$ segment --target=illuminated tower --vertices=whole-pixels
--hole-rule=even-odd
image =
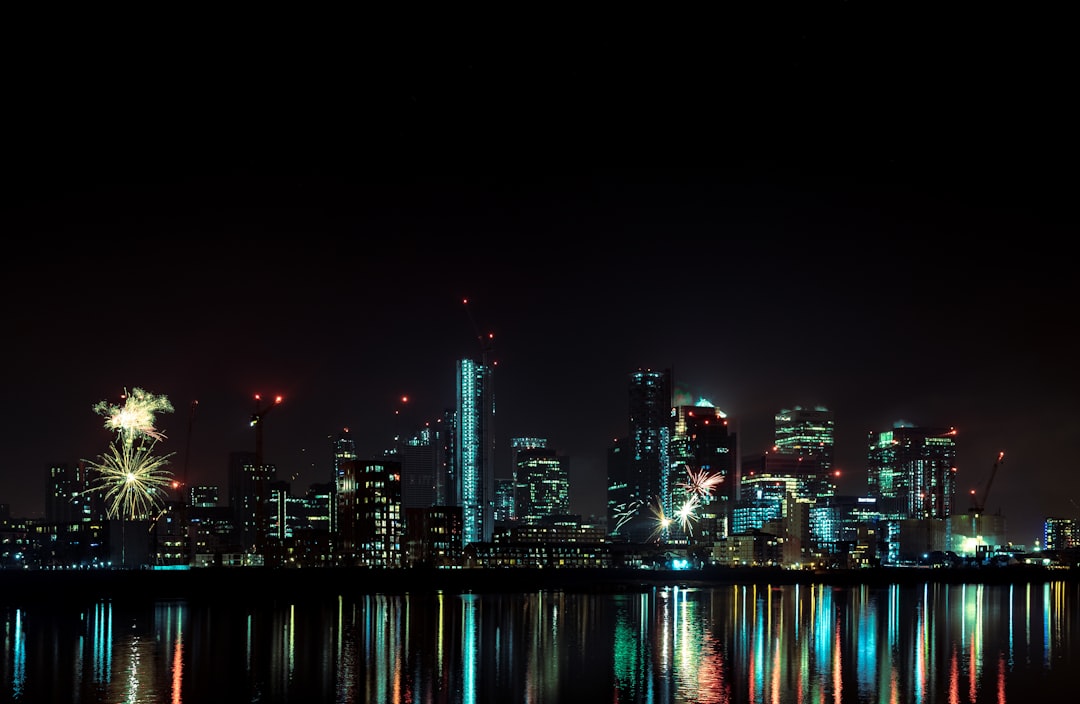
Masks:
[[[672,398],[670,370],[658,371],[639,369],[630,374],[629,393],[629,421],[628,492],[630,500],[643,502],[643,509],[627,526],[630,539],[636,542],[647,540],[656,531],[654,509],[662,508],[665,516],[673,516],[670,444],[672,433]]]
[[[456,464],[458,494],[456,504],[462,508],[463,545],[491,541],[494,521],[494,459],[495,455],[494,420],[495,412],[493,382],[493,367],[487,363],[486,358],[480,362],[470,359],[460,359],[457,374],[457,389]]]
[[[884,519],[947,519],[955,510],[956,470],[956,431],[951,428],[918,428],[898,421],[890,431],[868,433],[868,494],[878,500],[878,506]]]
[[[736,434],[730,431],[726,414],[707,400],[701,398],[696,404],[676,406],[673,410],[674,426],[670,445],[671,459],[671,471],[670,488],[675,494],[673,505],[676,509],[685,497],[678,488],[678,484],[689,479],[688,470],[705,473],[712,477],[720,478],[708,496],[702,497],[696,513],[698,520],[693,532],[698,539],[707,540],[726,536],[730,525],[730,514],[739,490],[738,468],[735,459],[738,455]]]
[[[333,537],[339,533],[338,502],[336,498],[341,491],[344,474],[343,462],[352,461],[358,458],[354,441],[347,426],[337,436],[329,436],[333,463],[331,482],[334,494],[331,501],[330,532]]]
[[[813,456],[817,458],[821,470],[829,474],[833,464],[834,434],[834,413],[822,406],[817,406],[812,410],[796,406],[791,409],[783,409],[774,415],[775,432],[774,452],[784,455]]]
[[[558,456],[555,450],[544,448],[530,448],[517,451],[515,499],[515,515],[518,521],[527,525],[536,525],[544,518],[569,514],[569,496],[568,475],[566,458]]]
[[[385,567],[401,567],[403,558],[402,543],[404,536],[404,526],[401,502],[401,464],[392,460],[348,460],[342,462],[341,491],[337,498],[340,527],[340,547],[337,557],[337,564],[346,566],[353,565]]]

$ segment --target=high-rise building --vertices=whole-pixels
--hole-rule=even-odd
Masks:
[[[199,508],[214,507],[219,504],[219,487],[215,485],[197,485],[190,487],[189,493],[189,503],[191,508]]]
[[[339,530],[337,510],[338,503],[336,497],[340,493],[343,473],[342,463],[358,459],[355,443],[348,427],[344,427],[342,432],[329,438],[331,449],[333,466],[332,470],[331,483],[334,493],[331,503],[330,526],[331,534],[337,534]]]
[[[624,527],[632,542],[644,542],[657,533],[656,516],[661,510],[665,516],[673,516],[671,464],[670,444],[673,431],[671,370],[639,369],[629,375],[629,445],[627,486],[629,502],[640,502],[641,509]]]
[[[230,452],[228,472],[229,494],[229,505],[234,517],[234,528],[236,532],[236,541],[243,551],[251,551],[255,548],[264,544],[268,527],[268,514],[259,507],[264,507],[270,496],[270,483],[275,480],[276,468],[273,464],[264,463],[260,466],[256,466],[256,453],[241,451]]]
[[[797,405],[790,409],[783,409],[774,415],[775,438],[774,443],[774,452],[782,455],[811,456],[816,457],[822,470],[827,473],[832,472],[834,449],[834,413],[822,405],[810,410]]]
[[[434,505],[439,506],[457,505],[456,498],[459,494],[457,487],[457,470],[456,466],[457,456],[456,446],[457,438],[457,413],[455,409],[444,409],[442,417],[435,427],[435,435],[432,441],[437,449]]]
[[[508,478],[495,478],[495,496],[494,519],[497,528],[508,526],[516,521],[515,502],[515,480]]]
[[[342,474],[341,491],[337,498],[340,526],[338,564],[345,566],[354,565],[388,567],[402,567],[402,544],[404,537],[404,526],[401,502],[401,466],[398,461],[385,460],[346,460],[341,463]]]
[[[493,366],[487,363],[486,354],[480,363],[472,359],[460,359],[457,374],[457,387],[456,468],[458,479],[457,503],[462,509],[463,544],[491,541],[494,523],[495,438],[494,431],[495,414]]]
[[[552,449],[535,447],[518,451],[517,456],[515,496],[515,514],[519,523],[529,525],[536,525],[546,518],[569,515],[569,491],[567,458],[561,457]]]
[[[71,523],[91,520],[91,506],[87,492],[88,486],[87,468],[82,461],[73,465],[65,463],[54,464],[50,467],[46,489],[45,516],[47,523]]]
[[[674,423],[671,444],[671,477],[669,485],[674,494],[672,505],[676,515],[687,501],[694,502],[689,530],[683,530],[684,538],[707,541],[724,537],[730,525],[730,512],[739,491],[736,434],[730,433],[726,414],[707,400],[701,398],[695,405],[677,405],[673,410]],[[703,481],[707,481],[707,489],[703,490]]]
[[[404,508],[429,508],[436,504],[437,488],[437,477],[441,464],[440,460],[441,448],[437,430],[441,425],[428,424],[400,443],[400,449],[397,458],[402,464],[402,503]]]
[[[955,510],[956,472],[956,431],[952,428],[920,428],[898,421],[890,431],[868,433],[868,495],[878,499],[878,509],[885,520],[918,519],[947,519]]]

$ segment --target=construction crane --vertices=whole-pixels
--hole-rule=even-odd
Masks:
[[[972,506],[969,510],[970,513],[977,516],[984,513],[986,505],[994,479],[999,467],[1003,463],[1004,457],[1004,451],[1000,451],[994,463],[980,502],[975,500],[975,490],[972,490]]]

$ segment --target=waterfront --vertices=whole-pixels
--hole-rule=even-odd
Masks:
[[[326,589],[300,590],[266,599],[244,599],[221,583],[219,593],[167,599],[151,594],[101,598],[71,593],[67,599],[8,600],[0,596],[0,702],[403,702],[879,702],[995,702],[1063,699],[1072,696],[1075,673],[1080,671],[1080,586],[1075,579],[1006,583],[906,582],[894,584],[755,583],[706,586],[628,584],[626,589],[541,589],[529,591],[448,592],[418,584],[414,590],[394,593],[362,590],[330,596]]]

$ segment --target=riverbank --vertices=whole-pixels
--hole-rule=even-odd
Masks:
[[[840,586],[933,583],[958,584],[1018,584],[1080,579],[1076,569],[1054,569],[1026,566],[986,568],[925,568],[891,567],[851,570],[792,570],[776,568],[709,568],[697,570],[569,569],[423,569],[333,568],[285,569],[239,567],[172,570],[0,570],[0,601],[9,603],[28,600],[133,598],[182,599],[290,600],[316,597],[433,591],[466,592],[522,592],[548,590],[599,592],[638,592],[660,587],[679,586],[688,588],[739,585],[823,584]]]

